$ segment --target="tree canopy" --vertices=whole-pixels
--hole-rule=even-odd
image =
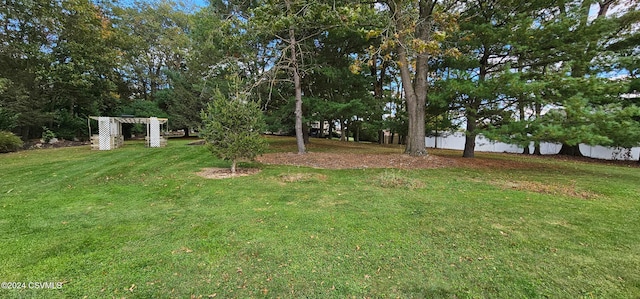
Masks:
[[[197,129],[203,121],[201,112],[210,100],[228,92],[230,74],[247,83],[242,93],[262,110],[269,131],[296,134],[299,154],[305,152],[310,127],[320,125],[320,136],[325,136],[325,123],[344,140],[380,141],[383,129],[402,135],[409,155],[426,155],[424,137],[459,128],[468,136],[463,156],[473,158],[477,134],[526,146],[546,141],[563,143],[563,154],[579,153],[578,143],[631,148],[640,142],[640,116],[638,98],[640,4],[636,1],[608,0],[594,1],[432,0],[330,1],[314,0],[248,1],[242,0],[210,1],[205,6],[190,6],[174,0],[121,2],[111,1],[7,1],[0,10],[0,130],[10,130],[25,139],[40,137],[43,125],[62,138],[87,138],[83,120],[89,115],[152,113],[169,117],[175,129]]]

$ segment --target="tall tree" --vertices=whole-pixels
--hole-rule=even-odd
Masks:
[[[0,10],[0,18],[3,22],[0,36],[3,46],[0,50],[0,61],[4,67],[0,70],[0,78],[9,79],[8,90],[0,96],[0,105],[18,116],[16,129],[20,131],[23,138],[36,137],[42,125],[55,127],[59,134],[64,127],[79,127],[77,120],[84,115],[97,111],[107,102],[112,100],[111,92],[114,79],[111,72],[117,60],[112,38],[113,27],[103,8],[89,1],[5,1]],[[78,133],[71,131],[69,137]]]
[[[420,156],[428,154],[425,147],[425,111],[428,89],[427,77],[429,72],[429,66],[428,61],[431,53],[429,48],[438,48],[434,43],[433,31],[434,23],[434,11],[437,1],[431,0],[421,0],[419,1],[389,1],[387,4],[392,15],[398,38],[396,49],[398,56],[398,64],[405,98],[407,103],[406,107],[408,114],[408,135],[405,153],[414,156]],[[411,54],[415,54],[415,74],[411,72]],[[413,53],[408,52],[412,49],[411,44],[418,45]],[[418,10],[417,18],[413,18],[412,10]]]
[[[563,123],[553,134],[557,140],[563,144],[560,154],[571,155],[582,155],[579,149],[579,143],[610,145],[610,139],[604,131],[593,126],[584,126],[581,111],[588,110],[592,116],[611,109],[610,105],[620,105],[620,88],[616,87],[617,83],[610,80],[596,79],[603,74],[611,70],[619,55],[612,50],[615,44],[637,34],[637,27],[640,22],[640,14],[637,9],[639,4],[635,1],[604,0],[606,1],[588,1],[560,2],[548,9],[547,14],[536,30],[542,33],[538,36],[554,36],[560,43],[554,43],[553,56],[560,58],[561,62],[546,66],[547,73],[563,84],[550,85],[546,96],[557,99],[552,104],[563,107],[565,111],[562,118],[555,117],[556,123],[562,119]]]
[[[187,13],[179,9],[177,3],[170,0],[163,0],[155,3],[135,1],[133,6],[127,7],[115,7],[115,13],[118,17],[115,22],[121,34],[124,60],[118,70],[134,91],[133,97],[148,100],[155,100],[156,93],[161,89],[167,87],[169,80],[165,72],[167,70],[177,72],[181,71],[185,68],[190,42],[188,34],[191,27],[191,19]]]
[[[336,6],[321,1],[309,0],[284,0],[280,1],[265,1],[252,11],[253,15],[249,25],[271,39],[268,45],[274,61],[274,68],[270,70],[270,75],[275,77],[281,69],[288,73],[288,79],[293,85],[295,108],[294,107],[297,150],[298,154],[303,154],[307,151],[304,143],[303,120],[303,92],[302,81],[306,71],[306,59],[311,53],[309,48],[305,48],[305,41],[324,33],[328,28],[335,26],[339,19]]]
[[[441,43],[446,38],[446,34],[456,27],[454,15],[449,13],[450,5],[455,1],[444,1],[440,3],[436,0],[420,0],[412,1],[390,0],[384,2],[388,12],[391,26],[387,32],[385,44],[393,47],[397,55],[397,64],[400,74],[408,117],[408,136],[406,144],[405,153],[414,156],[420,156],[428,154],[425,147],[425,112],[429,87],[429,76],[430,72],[429,61],[433,56],[441,53]]]
[[[464,115],[466,124],[463,157],[474,158],[477,135],[481,132],[502,126],[517,112],[517,103],[521,100],[527,85],[512,68],[516,46],[514,40],[521,32],[517,29],[531,26],[535,12],[541,9],[541,1],[526,2],[506,0],[479,1],[471,0],[462,2],[463,11],[461,17],[460,31],[453,35],[453,42],[463,55],[457,59],[451,61],[446,65],[450,70],[446,84],[457,109]]]
[[[365,127],[379,126],[382,119],[382,86],[376,86],[378,79],[365,72],[353,72],[354,55],[366,53],[368,44],[362,31],[354,30],[345,26],[328,29],[326,33],[311,40],[316,49],[314,54],[307,57],[313,64],[309,67],[303,82],[303,88],[309,120],[334,123],[338,122],[342,124],[343,137],[346,141],[347,129],[353,133],[356,140],[359,135],[358,126],[366,123]],[[381,93],[379,99],[374,101],[377,92]]]

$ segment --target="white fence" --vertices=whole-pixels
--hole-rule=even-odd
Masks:
[[[626,149],[613,148],[598,146],[591,146],[580,144],[579,146],[582,154],[585,156],[599,159],[616,160],[638,160],[640,155],[640,147],[633,147],[629,153]],[[426,137],[425,140],[426,147],[437,148],[463,150],[465,143],[465,133],[457,132],[441,137]],[[517,146],[512,144],[492,141],[479,134],[476,138],[476,145],[475,150],[481,152],[496,152],[519,153],[523,153],[523,148]],[[541,153],[550,155],[559,153],[562,144],[550,143],[541,143],[540,147]],[[532,142],[530,148],[530,152],[533,153],[534,147]]]

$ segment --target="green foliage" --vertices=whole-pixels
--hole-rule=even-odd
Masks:
[[[4,93],[6,89],[7,89],[10,84],[10,80],[6,78],[1,78],[0,76],[0,94]]]
[[[582,143],[594,145],[613,146],[637,144],[634,113],[629,103],[621,103],[620,94],[627,91],[620,82],[602,78],[602,74],[627,70],[633,77],[636,30],[640,15],[633,11],[637,4],[626,6],[613,15],[610,4],[594,6],[588,1],[562,2],[532,1],[525,3],[509,1],[467,1],[462,12],[461,30],[451,37],[449,46],[458,48],[463,55],[455,59],[447,59],[438,64],[445,79],[440,90],[456,104],[452,108],[464,114],[467,122],[467,134],[481,133],[494,140],[527,145],[531,142],[551,141],[573,146]]]
[[[396,112],[391,115],[384,120],[385,127],[389,129],[393,133],[395,133],[404,136],[408,135],[408,116],[405,108],[401,105],[395,105]]]
[[[167,117],[167,113],[160,108],[158,102],[141,99],[136,99],[120,107],[116,112],[117,114],[122,115],[133,115],[137,117]]]
[[[54,138],[56,138],[56,134],[48,128],[45,126],[42,127],[42,132],[41,136],[44,143],[48,143]]]
[[[135,5],[119,7],[115,9],[116,16],[113,20],[118,30],[122,49],[121,64],[121,73],[137,84],[129,88],[134,98],[155,101],[157,92],[167,87],[170,82],[166,70],[178,72],[183,71],[186,65],[191,42],[188,33],[191,27],[191,16],[185,11],[180,9],[177,1],[138,1]]]
[[[174,72],[166,71],[172,87],[168,89],[164,89],[155,94],[160,107],[164,107],[167,112],[168,116],[171,120],[171,126],[174,128],[196,128],[201,124],[200,112],[205,106],[205,97],[201,96],[197,89],[197,85],[191,82],[190,78],[180,72]]]
[[[628,92],[631,93],[640,93],[640,78],[632,78],[629,83],[629,87]],[[640,99],[635,99],[639,102],[637,103],[640,103]]]
[[[312,121],[340,121],[352,128],[360,128],[361,138],[374,139],[376,130],[384,127],[406,136],[409,128],[409,112],[426,110],[426,133],[456,128],[456,117],[467,117],[469,134],[484,133],[497,139],[525,144],[531,141],[587,142],[605,145],[634,145],[637,116],[632,111],[638,100],[626,99],[620,104],[616,92],[600,83],[575,84],[566,79],[593,79],[607,74],[627,72],[632,79],[638,77],[638,2],[622,5],[605,1],[596,6],[593,1],[429,1],[378,1],[377,5],[347,1],[284,0],[276,1],[212,1],[206,6],[191,10],[179,1],[136,1],[134,6],[112,1],[8,1],[0,9],[0,18],[7,24],[0,38],[0,130],[12,130],[27,138],[39,137],[41,126],[46,125],[58,136],[67,139],[85,135],[84,118],[88,115],[132,114],[138,116],[170,116],[172,127],[196,127],[201,123],[200,112],[217,87],[225,94],[224,77],[237,72],[252,86],[251,101],[259,102],[272,131],[292,132],[295,118],[292,94],[304,94],[301,117],[306,124]],[[383,107],[397,95],[401,68],[405,69],[404,87],[415,86],[421,99],[428,90],[427,103],[419,103],[420,109],[404,109],[384,125],[382,121]],[[296,88],[292,84],[291,67],[298,69],[302,83]],[[547,117],[539,115],[549,105],[563,110],[565,115],[553,112]],[[400,106],[406,107],[414,92],[405,91]],[[638,90],[638,78],[630,82],[629,91]]]
[[[72,140],[75,138],[80,138],[87,135],[87,121],[85,118],[72,114],[65,110],[62,110],[54,115],[54,121],[55,125],[52,129],[56,136],[56,137],[65,139],[66,140]]]
[[[17,151],[22,148],[23,145],[23,141],[12,133],[11,132],[3,131],[0,130],[0,153],[14,152]]]
[[[536,131],[532,131],[532,140],[543,141],[560,142],[569,145],[576,145],[582,143],[592,145],[632,147],[640,143],[640,139],[637,139],[638,111],[637,107],[624,102],[620,95],[624,93],[627,87],[622,84],[606,79],[594,78],[561,78],[549,83],[543,92],[550,95],[546,97],[561,108],[551,110],[536,121]]]
[[[220,91],[216,91],[213,99],[201,113],[201,117],[203,121],[200,130],[201,137],[205,139],[208,146],[215,157],[233,162],[232,171],[235,171],[235,164],[237,160],[242,158],[253,159],[266,150],[267,145],[266,141],[261,135],[265,127],[260,108],[256,103],[247,101],[245,95],[239,94],[230,98],[223,95]]]
[[[14,128],[17,124],[17,120],[19,115],[11,112],[7,109],[0,106],[0,131],[9,131]]]
[[[112,105],[117,77],[114,70],[118,69],[118,54],[116,48],[118,44],[114,39],[115,35],[108,15],[102,5],[87,1],[49,1],[36,0],[32,1],[6,1],[0,11],[0,17],[5,25],[0,39],[3,49],[0,53],[0,78],[5,78],[4,91],[0,93],[0,105],[10,111],[16,116],[15,129],[28,138],[38,137],[42,124],[52,126],[56,112],[64,109],[73,115],[92,115],[104,107]]]

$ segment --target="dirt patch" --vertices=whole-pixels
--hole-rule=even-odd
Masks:
[[[201,171],[196,173],[199,176],[210,179],[220,179],[236,177],[247,176],[256,174],[260,172],[260,169],[252,168],[240,168],[236,169],[236,175],[232,174],[230,168],[203,168]]]
[[[426,185],[423,181],[411,177],[399,171],[390,170],[386,170],[380,174],[373,180],[373,184],[380,187],[385,188],[399,188],[412,190],[422,188]]]
[[[327,177],[327,176],[323,174],[303,173],[287,173],[279,175],[279,178],[282,183],[304,182],[311,181],[326,181]]]
[[[543,194],[560,195],[588,200],[592,200],[598,198],[598,194],[588,191],[578,190],[574,181],[569,185],[551,184],[529,181],[521,181],[517,182],[513,181],[494,181],[490,184],[506,189],[514,189],[516,190],[534,192]]]
[[[431,169],[455,166],[456,162],[450,159],[431,155],[420,157],[414,157],[402,154],[362,154],[340,153],[310,152],[302,155],[294,153],[276,153],[264,154],[256,159],[259,163],[268,164],[302,166],[325,169],[355,169],[378,168],[415,169]]]

